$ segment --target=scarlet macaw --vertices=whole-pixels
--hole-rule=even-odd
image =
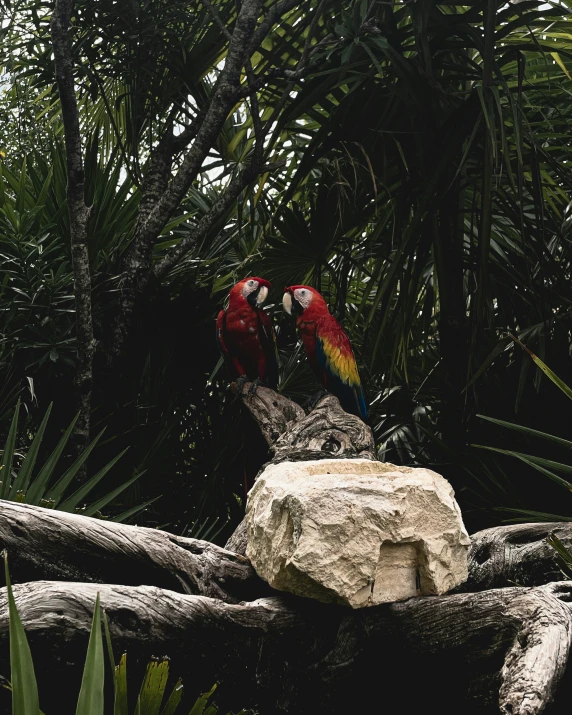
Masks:
[[[365,421],[367,417],[367,408],[355,359],[349,339],[339,323],[330,313],[323,297],[314,288],[307,286],[291,286],[286,288],[283,298],[284,309],[296,318],[296,326],[300,334],[306,354],[312,368],[325,389],[332,393],[338,398],[343,409],[358,416]]]
[[[266,299],[271,283],[259,277],[250,277],[238,282],[230,291],[228,308],[219,312],[216,323],[216,334],[218,343],[231,377],[242,384],[247,381],[252,381],[255,385],[263,384],[276,389],[278,380],[278,357],[275,333],[269,316],[260,307]]]

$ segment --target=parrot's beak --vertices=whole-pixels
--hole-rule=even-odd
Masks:
[[[290,292],[285,292],[283,296],[282,302],[284,310],[290,315],[292,314],[292,296]]]
[[[256,299],[256,303],[257,307],[260,307],[265,301],[268,295],[269,289],[265,286],[260,286],[258,292]]]

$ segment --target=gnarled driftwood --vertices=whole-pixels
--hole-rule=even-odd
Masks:
[[[439,713],[468,712],[477,701],[480,712],[531,715],[542,711],[553,695],[566,666],[572,631],[572,611],[568,602],[572,593],[572,581],[528,589],[516,587],[469,594],[421,598],[359,611],[322,605],[291,597],[265,598],[243,604],[228,604],[216,599],[183,594],[147,586],[138,587],[52,582],[37,582],[16,586],[15,593],[20,613],[35,654],[53,653],[48,675],[71,682],[79,680],[95,598],[99,592],[117,653],[127,651],[133,664],[143,664],[153,654],[169,652],[172,670],[189,682],[223,680],[231,702],[258,708],[261,713],[338,713],[370,707],[379,697],[379,678],[383,679],[384,697],[390,701],[400,692],[399,674],[415,679],[416,689],[407,693],[407,712],[422,712],[437,707]],[[6,662],[8,618],[6,597],[0,594],[0,662]],[[65,713],[60,692],[56,693],[58,712]],[[54,641],[63,644],[60,650],[52,648]],[[48,691],[44,707],[51,705]],[[433,684],[435,693],[424,691]]]
[[[287,595],[269,596],[270,588],[257,577],[243,553],[247,537],[240,526],[224,549],[195,539],[0,500],[0,549],[8,548],[18,606],[35,656],[43,666],[38,671],[43,708],[48,714],[73,712],[75,691],[68,702],[53,682],[79,682],[96,592],[107,613],[116,654],[128,650],[131,667],[142,667],[151,655],[170,655],[172,673],[201,689],[220,679],[222,708],[257,707],[260,713],[333,714],[381,708],[390,703],[404,712],[537,714],[555,700],[554,709],[568,700],[566,680],[562,678],[568,659],[572,629],[572,582],[548,583],[561,577],[554,550],[545,543],[550,532],[572,545],[572,527],[566,524],[521,525],[486,530],[472,537],[469,580],[462,592],[436,597],[427,597],[355,611]],[[242,399],[257,420],[276,460],[305,458],[360,457],[376,459],[372,432],[361,420],[342,411],[335,397],[323,397],[309,415],[293,402],[263,387],[251,395],[246,385]],[[0,674],[6,675],[8,651],[6,594],[0,591]]]
[[[513,585],[532,586],[559,580],[563,577],[557,553],[547,541],[548,536],[556,536],[567,548],[572,549],[572,522],[547,522],[510,525],[490,528],[479,532],[471,537],[472,542],[469,554],[469,579],[463,590],[479,590]]]
[[[263,585],[246,558],[204,541],[177,536],[158,530],[121,524],[58,511],[0,500],[0,551],[5,549],[9,555],[11,577],[15,583],[42,579],[134,585],[145,585],[213,597],[230,603],[263,595]]]
[[[300,406],[269,388],[259,387],[251,394],[249,387],[250,383],[246,383],[241,393],[242,400],[257,422],[269,445],[273,461],[333,458],[356,458],[377,459],[374,440],[371,428],[358,417],[343,411],[337,398],[328,393],[318,401],[310,413],[306,415]]]

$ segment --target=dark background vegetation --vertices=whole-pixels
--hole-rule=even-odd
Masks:
[[[446,3],[343,0],[299,2],[252,58],[253,72],[297,66],[314,16],[311,69],[292,83],[265,146],[266,158],[283,161],[283,167],[252,182],[228,211],[162,279],[151,285],[137,309],[127,356],[113,363],[113,318],[122,295],[122,262],[135,228],[142,173],[173,106],[192,113],[207,105],[228,41],[200,2],[77,2],[72,34],[86,173],[86,202],[93,207],[88,226],[96,348],[91,430],[107,429],[88,466],[91,474],[126,447],[128,451],[106,478],[107,491],[144,469],[144,475],[118,498],[110,513],[159,497],[135,522],[225,541],[242,514],[245,492],[267,454],[253,423],[229,392],[214,339],[214,320],[232,284],[251,273],[273,281],[268,308],[278,327],[282,355],[281,390],[303,402],[316,388],[280,305],[284,285],[309,283],[320,290],[351,336],[369,402],[371,423],[383,461],[432,467],[451,479],[470,531],[516,516],[503,509],[524,509],[566,516],[572,513],[572,498],[542,475],[514,459],[473,447],[484,444],[570,461],[564,448],[505,430],[477,417],[480,413],[565,437],[570,435],[569,401],[506,336],[514,333],[564,380],[572,383],[571,332],[570,131],[572,122],[569,5],[541,5],[527,0],[516,5],[480,0],[461,6]],[[3,3],[6,21],[0,30],[0,428],[5,440],[17,398],[23,403],[18,449],[23,454],[51,401],[54,405],[38,460],[45,459],[74,415],[75,323],[63,135],[48,27],[50,4],[37,0]],[[155,264],[206,214],[229,180],[252,157],[254,133],[250,102],[244,100],[229,115],[197,179],[152,250]],[[282,90],[270,82],[258,92],[261,114],[275,107]],[[214,3],[223,21],[232,28],[234,0]]]

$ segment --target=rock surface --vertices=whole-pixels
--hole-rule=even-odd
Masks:
[[[247,555],[258,574],[274,588],[327,602],[349,605],[356,608],[405,599],[412,596],[444,593],[467,579],[467,553],[470,541],[451,487],[443,477],[430,470],[404,467],[362,459],[334,459],[271,464],[261,473],[249,495],[246,509]]]

